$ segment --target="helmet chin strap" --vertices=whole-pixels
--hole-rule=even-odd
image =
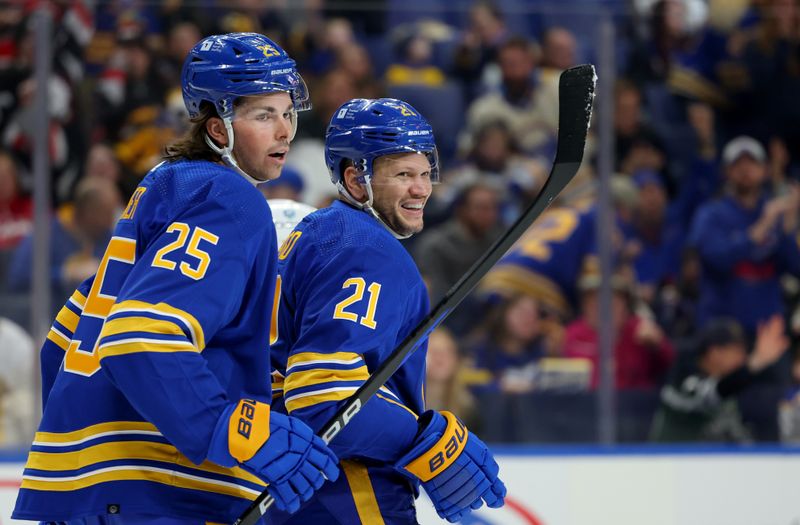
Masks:
[[[355,199],[349,192],[341,181],[337,182],[336,186],[340,194],[352,205],[370,214],[388,231],[397,239],[401,240],[410,238],[413,234],[402,235],[398,233],[387,224],[376,210],[372,206],[374,198],[370,179],[370,175],[364,175],[364,184],[368,198],[366,202],[362,203]]]
[[[263,182],[252,177],[241,169],[233,155],[234,138],[234,134],[230,117],[222,118],[229,138],[228,145],[222,148],[216,145],[207,133],[205,135],[205,140],[208,146],[216,153],[220,155],[224,163],[230,167],[255,186]]]

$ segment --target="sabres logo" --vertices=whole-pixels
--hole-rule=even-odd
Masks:
[[[401,115],[408,117],[412,116],[416,116],[416,114],[407,104],[401,103],[387,103],[386,105],[395,109],[399,111]]]
[[[265,57],[279,56],[279,52],[274,46],[267,44],[268,45],[261,46],[257,46],[257,49],[261,50],[263,53]]]

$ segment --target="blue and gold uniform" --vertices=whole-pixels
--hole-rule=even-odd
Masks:
[[[272,405],[284,405],[288,412],[305,420],[316,432],[330,418],[343,401],[351,396],[423,318],[429,310],[427,291],[413,260],[392,234],[370,215],[338,200],[330,208],[319,210],[306,217],[284,243],[279,253],[280,302],[276,342],[272,348],[274,393],[281,398]],[[342,461],[343,474],[336,483],[326,483],[317,493],[318,497],[292,517],[292,523],[383,523],[415,521],[411,482],[390,466],[411,447],[418,429],[417,416],[424,410],[423,393],[426,347],[423,343],[329,445]],[[279,523],[283,518],[277,515],[273,518]]]
[[[270,401],[268,329],[276,279],[276,240],[268,205],[253,186],[229,168],[205,161],[177,161],[161,164],[149,173],[135,192],[118,223],[96,275],[83,283],[59,312],[41,352],[44,414],[30,451],[14,513],[16,519],[55,521],[111,513],[231,521],[265,488],[257,477],[237,467],[227,468],[205,461],[215,427],[226,406],[243,398]]]
[[[509,297],[520,293],[532,296],[553,311],[567,318],[572,313],[577,301],[576,283],[580,275],[593,260],[595,251],[595,208],[583,205],[572,207],[559,207],[548,210],[542,217],[510,251],[487,275],[481,283],[479,290],[487,294]]]

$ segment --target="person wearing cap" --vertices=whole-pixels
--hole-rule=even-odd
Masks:
[[[671,371],[669,382],[661,389],[660,406],[654,418],[651,430],[651,440],[663,442],[708,441],[747,442],[752,440],[751,433],[743,421],[737,402],[736,396],[746,391],[765,378],[764,371],[778,360],[789,346],[789,341],[784,332],[784,321],[780,315],[775,315],[759,327],[753,350],[748,357],[747,338],[740,324],[732,318],[721,317],[709,321],[699,335],[695,348],[682,354]]]
[[[700,327],[712,317],[729,316],[740,322],[748,335],[753,336],[759,323],[784,310],[780,281],[780,277],[785,273],[800,275],[800,252],[794,237],[795,216],[800,205],[800,191],[793,185],[785,195],[770,197],[763,188],[767,176],[766,155],[763,147],[754,138],[742,136],[730,141],[723,150],[722,157],[726,182],[724,195],[701,206],[694,217],[689,234],[688,245],[697,249],[702,265],[701,287],[698,308],[698,322]]]

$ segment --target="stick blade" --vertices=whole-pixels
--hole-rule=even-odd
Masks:
[[[590,64],[584,64],[565,70],[561,75],[559,81],[559,116],[558,145],[555,164],[581,163],[583,156],[586,138],[590,122],[595,91],[596,76],[594,66]]]

